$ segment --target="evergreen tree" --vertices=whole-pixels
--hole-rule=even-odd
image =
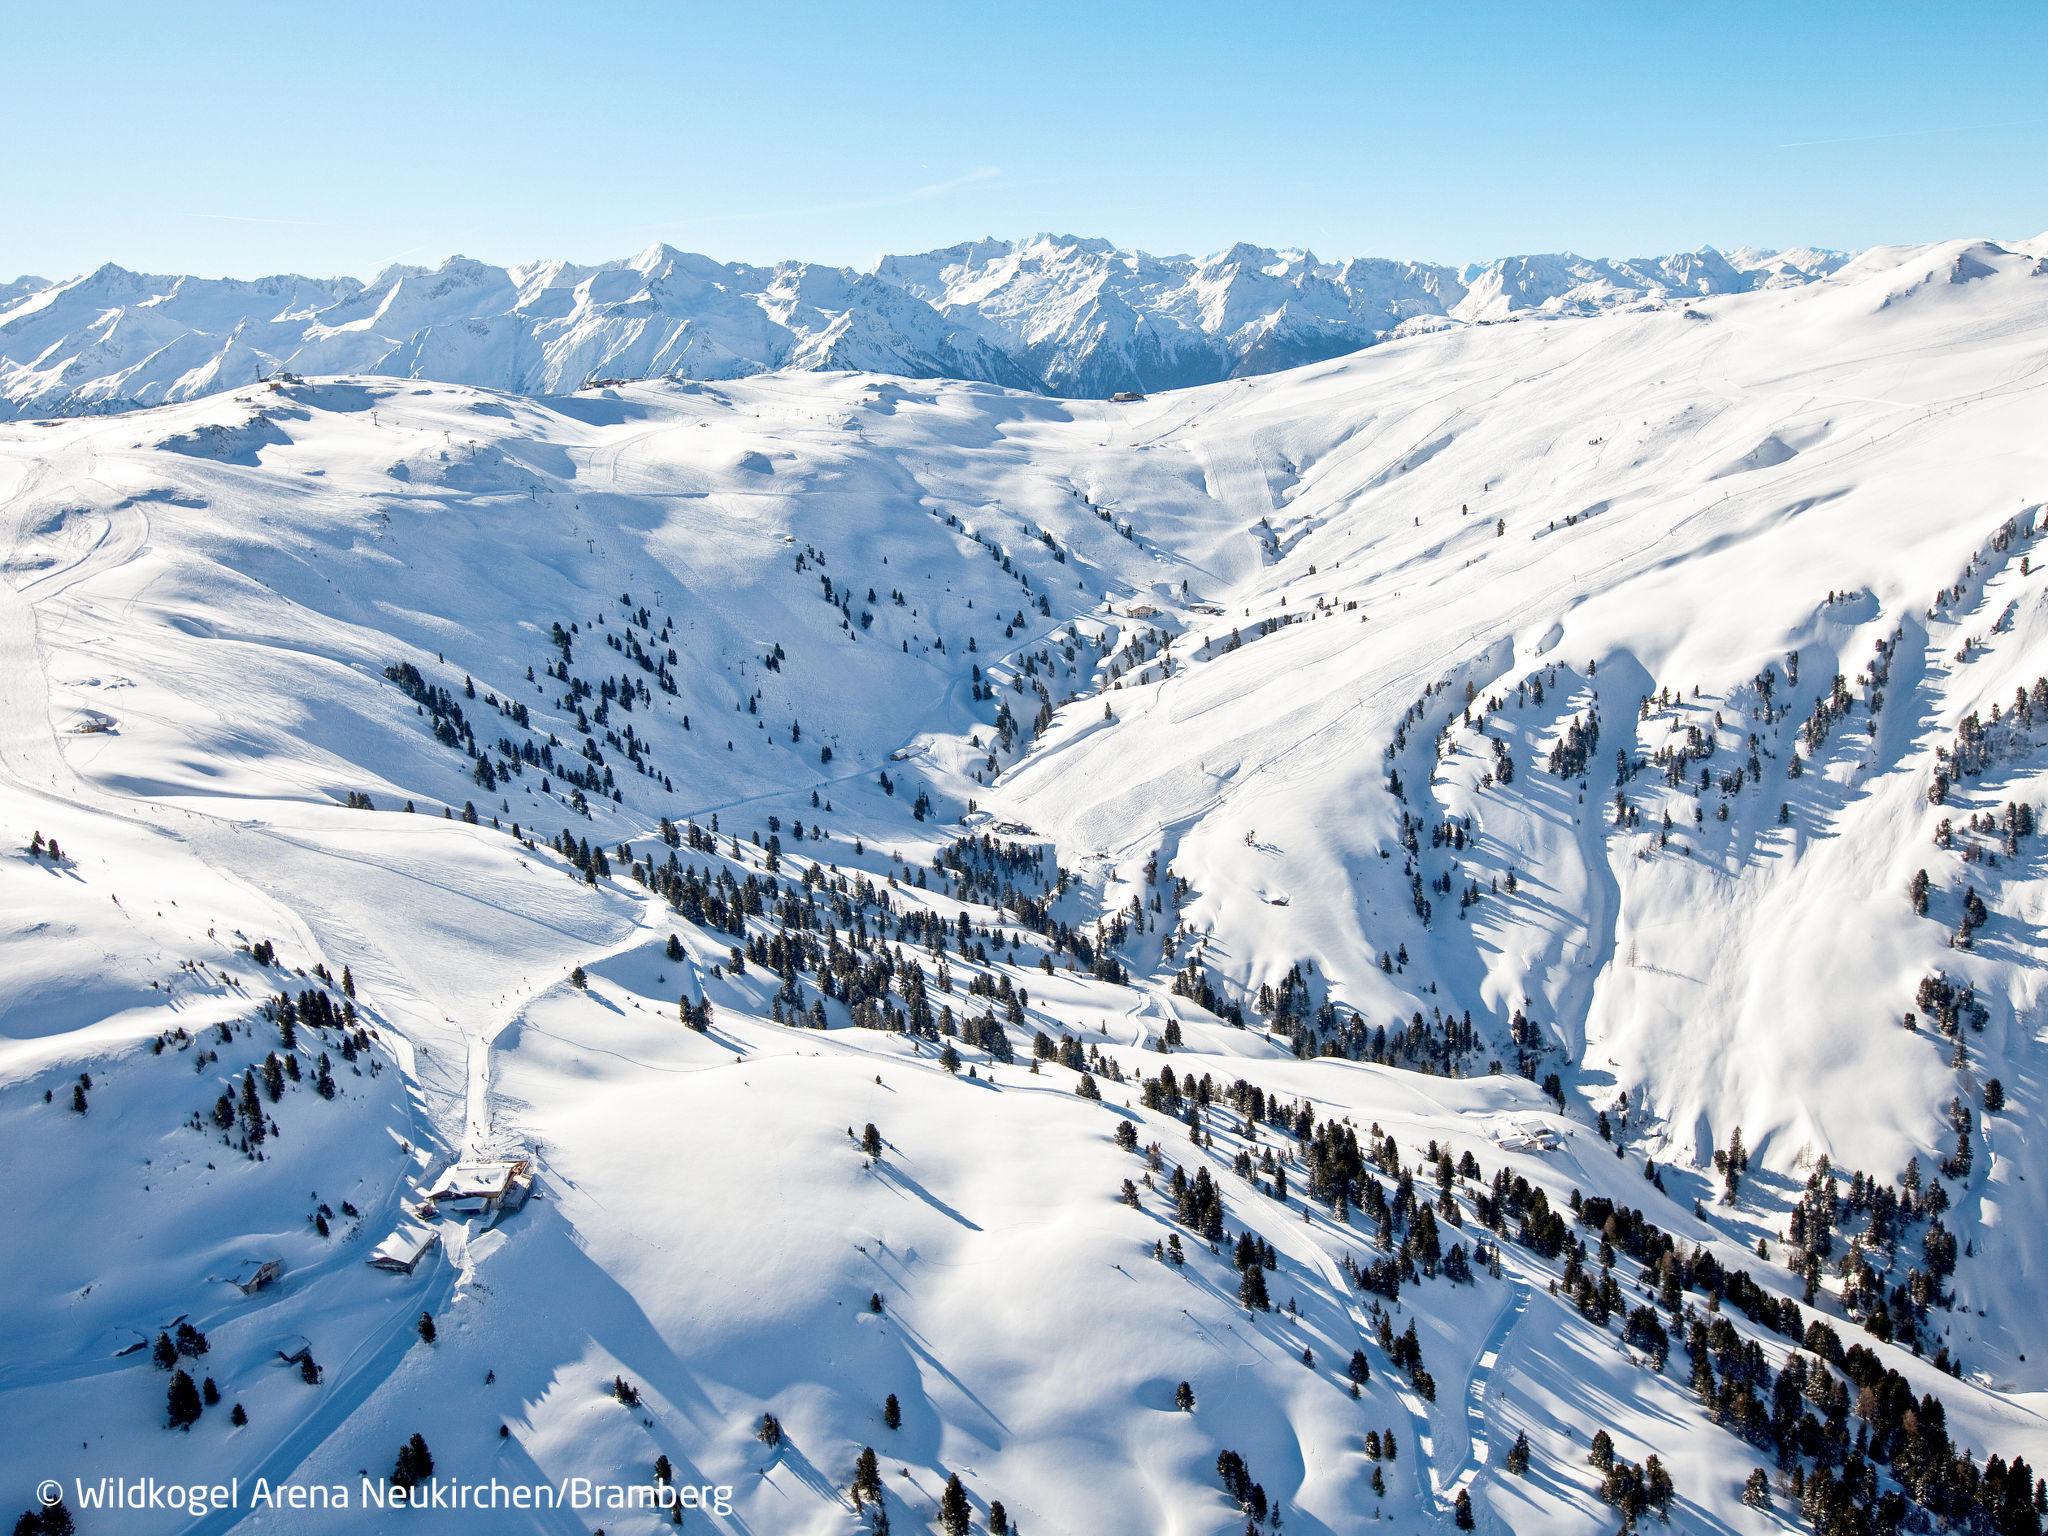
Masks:
[[[1526,1433],[1518,1432],[1515,1442],[1508,1453],[1505,1464],[1508,1471],[1515,1475],[1527,1475],[1530,1459],[1530,1449]]]
[[[1470,1530],[1474,1528],[1474,1518],[1468,1489],[1460,1488],[1457,1493],[1454,1502],[1454,1524],[1458,1530]]]
[[[959,1475],[955,1473],[949,1477],[940,1502],[941,1521],[948,1536],[968,1536],[971,1526],[971,1507]]]
[[[430,1313],[423,1311],[419,1316],[416,1327],[419,1337],[430,1346],[437,1341],[437,1327]]]
[[[1765,1470],[1760,1467],[1752,1470],[1744,1484],[1743,1503],[1749,1507],[1767,1509],[1771,1507],[1771,1496],[1768,1476]]]
[[[1240,1303],[1249,1311],[1264,1311],[1272,1309],[1261,1264],[1253,1263],[1242,1272],[1240,1287]]]
[[[167,1421],[170,1428],[187,1429],[201,1417],[203,1406],[199,1391],[188,1372],[180,1370],[172,1377],[167,1396]]]
[[[391,1481],[400,1488],[410,1490],[431,1477],[434,1469],[434,1462],[426,1442],[420,1433],[415,1432],[397,1454]]]
[[[76,1525],[73,1517],[61,1498],[56,1503],[31,1509],[20,1516],[14,1528],[14,1536],[74,1536]]]
[[[257,1093],[253,1071],[245,1069],[240,1092],[239,1112],[247,1138],[253,1144],[260,1144],[265,1138],[267,1131],[265,1118]]]
[[[1176,1386],[1175,1397],[1175,1405],[1178,1410],[1184,1412],[1192,1412],[1196,1405],[1196,1398],[1190,1382],[1183,1380]]]
[[[861,1508],[865,1502],[870,1501],[880,1504],[883,1498],[883,1485],[877,1457],[872,1448],[864,1447],[856,1458],[851,1490],[856,1509]]]
[[[902,1420],[901,1409],[896,1395],[892,1393],[887,1395],[883,1408],[883,1418],[886,1427],[892,1431],[900,1428]]]
[[[1667,1514],[1669,1502],[1675,1493],[1675,1488],[1667,1470],[1657,1455],[1651,1454],[1646,1457],[1642,1469],[1642,1473],[1647,1502],[1662,1515]]]
[[[1738,1196],[1740,1181],[1748,1166],[1748,1154],[1744,1144],[1740,1125],[1734,1128],[1729,1147],[1724,1151],[1716,1151],[1713,1162],[1722,1174],[1724,1184],[1722,1204],[1734,1206]]]

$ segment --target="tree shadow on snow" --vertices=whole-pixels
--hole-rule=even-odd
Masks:
[[[879,1181],[895,1189],[901,1194],[915,1197],[969,1231],[980,1233],[984,1229],[962,1212],[940,1199],[892,1164],[877,1163],[873,1170]]]
[[[532,1202],[510,1233],[521,1248],[519,1273],[542,1293],[528,1302],[551,1320],[574,1319],[573,1325],[555,1330],[556,1349],[523,1349],[498,1371],[498,1382],[529,1410],[559,1389],[565,1372],[573,1374],[580,1333],[612,1358],[642,1391],[643,1403],[618,1410],[633,1414],[635,1423],[652,1418],[641,1468],[651,1467],[658,1453],[669,1455],[677,1485],[702,1485],[719,1481],[703,1473],[684,1437],[700,1447],[724,1435],[731,1414],[715,1405],[700,1383],[699,1372],[679,1357],[644,1312],[637,1300],[585,1251],[565,1216],[555,1206]],[[688,1518],[742,1536],[753,1528],[737,1513],[723,1518],[709,1511],[692,1511]],[[586,1390],[601,1394],[604,1384],[592,1380]],[[637,1469],[619,1468],[626,1481],[638,1475]],[[565,1469],[579,1476],[587,1470],[579,1466]],[[588,1474],[603,1479],[598,1468]]]

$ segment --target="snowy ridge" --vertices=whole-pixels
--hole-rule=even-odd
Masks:
[[[83,414],[184,400],[246,385],[276,372],[384,374],[544,395],[569,392],[595,377],[725,379],[780,369],[866,371],[967,379],[1079,397],[1174,387],[1272,371],[1369,346],[1405,323],[1568,314],[1822,278],[1845,258],[1829,252],[1694,254],[1620,262],[1561,256],[1511,258],[1462,270],[1372,259],[1334,264],[1241,244],[1208,259],[1156,258],[1095,241],[1042,236],[1029,242],[984,241],[920,255],[884,258],[872,274],[797,261],[764,268],[723,262],[657,244],[630,260],[583,268],[553,261],[505,268],[455,256],[436,269],[393,267],[368,281],[275,276],[253,281],[136,274],[112,265],[62,283],[27,277],[0,287],[0,412],[16,417]]]
[[[1828,278],[1538,325],[1458,325],[1285,371],[1112,404],[948,379],[838,371],[521,392],[360,374],[245,386],[139,413],[0,426],[0,1140],[23,1244],[1,1274],[0,1467],[18,1504],[42,1475],[380,1477],[416,1431],[448,1478],[714,1482],[734,1497],[684,1528],[763,1533],[938,1529],[953,1477],[973,1530],[1046,1532],[1436,1529],[1609,1533],[1619,1514],[1748,1536],[1856,1520],[2026,1531],[2048,1440],[2041,1037],[2048,751],[2048,469],[2036,441],[2048,375],[2048,240],[1873,250]],[[498,283],[569,320],[577,287],[648,274],[442,269],[336,303],[335,338],[392,307],[452,315]],[[83,1531],[382,1530],[376,1515],[87,1516]],[[538,1183],[523,1210],[467,1209],[443,1180],[456,1163],[523,1163]],[[787,316],[858,303],[863,284],[782,273],[762,285]],[[379,1242],[424,1221],[440,1240],[409,1275],[369,1267]],[[185,1434],[163,1428],[178,1371],[219,1388]],[[665,1518],[610,1509],[534,1523],[653,1534]],[[158,1369],[148,1345],[183,1319],[207,1340]],[[245,1296],[230,1279],[267,1257],[282,1277]],[[938,265],[1008,271],[994,247]]]

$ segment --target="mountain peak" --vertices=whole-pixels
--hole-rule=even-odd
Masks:
[[[777,369],[850,366],[961,377],[1073,396],[1152,391],[1284,368],[1372,345],[1400,326],[1567,314],[1821,280],[1843,265],[1834,252],[1722,253],[1710,246],[1668,256],[1604,261],[1567,252],[1512,255],[1459,268],[1368,257],[1326,265],[1311,252],[1238,241],[1206,257],[1146,254],[1097,237],[1042,231],[1022,239],[988,236],[920,253],[882,257],[866,271],[796,260],[765,267],[724,262],[656,240],[628,258],[588,268],[541,260],[505,267],[457,253],[432,266],[389,265],[368,282],[283,276],[249,281],[143,276],[111,262],[69,284],[0,286],[0,413],[67,414],[113,398],[182,399],[223,387],[237,372],[220,364],[234,346],[252,346],[302,372],[400,373],[544,394],[575,388],[590,376],[695,375],[714,379]],[[148,326],[117,324],[121,312],[149,306]]]

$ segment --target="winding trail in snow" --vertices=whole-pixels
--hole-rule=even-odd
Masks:
[[[206,854],[215,832],[241,830],[243,824],[104,791],[77,773],[62,752],[55,729],[37,605],[135,559],[148,549],[150,525],[147,513],[131,499],[115,506],[89,547],[68,563],[33,575],[18,586],[0,579],[0,773],[30,794],[78,806],[185,844],[223,879],[248,888],[251,882]],[[388,1379],[414,1341],[413,1318],[444,1303],[458,1278],[451,1256],[435,1255],[431,1272],[393,1294],[387,1316],[326,1378],[306,1415],[267,1447],[257,1440],[239,1475],[283,1482]],[[0,559],[12,559],[23,546],[38,490],[61,465],[66,483],[97,479],[98,456],[86,448],[81,465],[59,460],[41,463],[0,494],[0,508],[12,513],[0,522]],[[361,1261],[352,1245],[293,1277],[261,1306],[304,1293],[307,1284],[329,1284]],[[240,1522],[248,1511],[228,1507],[190,1523],[185,1536],[219,1536]],[[288,907],[264,896],[309,954],[325,954],[309,928]],[[394,1222],[402,1200],[401,1186],[393,1186],[365,1217],[366,1225]],[[419,1086],[407,1051],[398,1056],[416,1116],[422,1113]],[[62,1379],[73,1380],[130,1364],[114,1360],[63,1370]],[[33,1368],[23,1379],[57,1379],[47,1368]],[[174,816],[184,819],[183,831],[170,824]]]
[[[1511,1281],[1512,1294],[1490,1328],[1466,1382],[1464,1424],[1466,1445],[1456,1470],[1439,1482],[1440,1494],[1446,1500],[1454,1499],[1459,1490],[1469,1490],[1484,1469],[1492,1464],[1492,1445],[1487,1433],[1486,1415],[1492,1380],[1512,1332],[1525,1314],[1532,1292],[1528,1283],[1518,1278]],[[1433,1467],[1433,1475],[1442,1470]]]
[[[1464,1385],[1463,1410],[1455,1422],[1464,1441],[1446,1466],[1448,1447],[1439,1448],[1431,1406],[1405,1382],[1390,1375],[1383,1378],[1412,1421],[1413,1455],[1422,1473],[1415,1480],[1417,1500],[1425,1517],[1446,1518],[1459,1490],[1469,1490],[1493,1457],[1486,1429],[1486,1413],[1492,1379],[1515,1327],[1524,1316],[1534,1290],[1527,1281],[1515,1276],[1505,1281],[1509,1291],[1476,1354]],[[1310,1246],[1336,1305],[1352,1315],[1361,1337],[1371,1337],[1372,1330],[1354,1308],[1352,1290],[1339,1267],[1319,1241]]]
[[[1418,1454],[1423,1460],[1427,1475],[1417,1481],[1427,1512],[1441,1516],[1447,1514],[1459,1491],[1468,1491],[1493,1458],[1486,1430],[1486,1407],[1492,1378],[1511,1333],[1524,1314],[1532,1291],[1525,1280],[1510,1280],[1510,1291],[1479,1349],[1465,1383],[1463,1410],[1451,1425],[1461,1431],[1463,1442],[1453,1457],[1437,1444],[1431,1407],[1404,1383],[1394,1389],[1413,1421]]]
[[[394,1306],[388,1319],[356,1346],[339,1368],[328,1368],[320,1386],[310,1389],[312,1407],[284,1437],[232,1473],[250,1483],[261,1480],[276,1486],[290,1481],[294,1473],[384,1384],[417,1341],[414,1322],[416,1312],[433,1312],[446,1303],[458,1279],[457,1268],[450,1255],[438,1254],[432,1257],[433,1270],[416,1289],[409,1286],[405,1306]],[[249,1510],[228,1506],[188,1523],[180,1536],[223,1536],[249,1515]]]

